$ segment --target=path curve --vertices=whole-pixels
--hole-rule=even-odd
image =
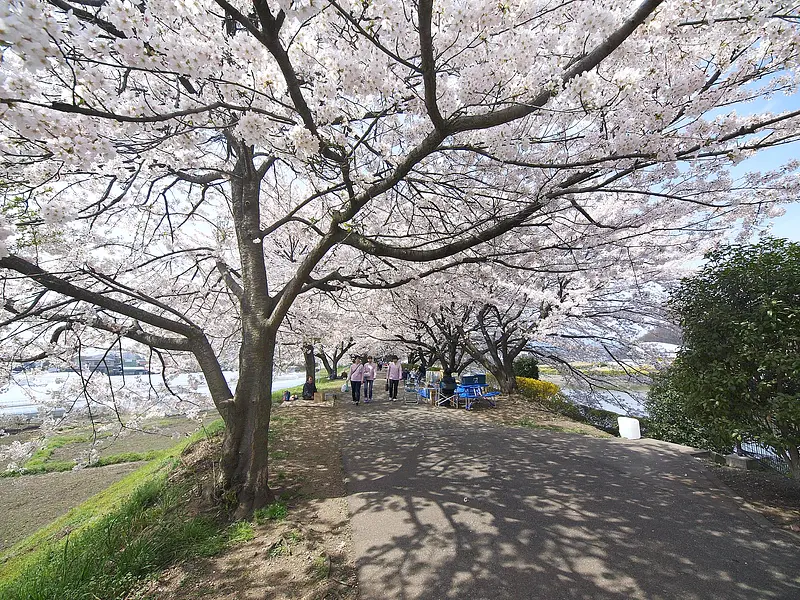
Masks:
[[[472,600],[504,598],[742,600],[800,598],[800,549],[791,537],[752,518],[709,475],[704,466],[680,447],[651,440],[602,439],[490,424],[460,410],[388,403],[381,393],[381,400],[357,407],[339,402],[344,421],[343,454],[361,600],[468,598]]]

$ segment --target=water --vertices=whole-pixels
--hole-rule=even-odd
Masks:
[[[64,386],[74,387],[81,382],[78,374],[66,372],[29,374],[25,372],[14,374],[7,389],[0,393],[0,415],[21,415],[36,416],[41,409],[47,411],[59,405],[59,399],[64,400]],[[174,389],[190,389],[194,392],[209,395],[208,388],[201,373],[179,375],[169,379],[170,387]],[[102,374],[97,381],[106,382],[110,381],[114,389],[129,388],[141,388],[146,391],[149,384],[147,376],[113,376],[109,378]],[[305,378],[304,371],[303,372],[277,373],[273,379],[272,392],[278,391],[304,384]],[[225,372],[226,379],[233,390],[238,380],[238,372]],[[152,375],[153,382],[161,382],[160,375]],[[190,383],[193,378],[196,383]]]
[[[627,392],[616,390],[595,390],[591,392],[585,390],[566,387],[561,390],[570,400],[578,404],[599,408],[625,416],[646,416],[644,405],[646,397],[646,392],[633,391]]]

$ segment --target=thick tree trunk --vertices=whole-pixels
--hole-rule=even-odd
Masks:
[[[516,378],[513,372],[513,369],[510,370],[505,368],[495,367],[489,370],[497,381],[500,391],[504,394],[510,394],[516,392],[517,390]]]
[[[305,376],[306,380],[310,377],[315,377],[316,371],[316,364],[313,343],[305,343],[303,347],[305,370]]]
[[[239,355],[239,377],[233,401],[225,416],[226,429],[223,444],[222,467],[223,484],[226,492],[235,494],[237,503],[236,518],[249,517],[253,511],[266,505],[274,499],[268,485],[268,434],[272,402],[271,395],[275,346],[278,325],[267,327],[273,308],[268,292],[265,262],[261,245],[252,243],[260,227],[259,203],[260,199],[260,183],[265,171],[255,168],[252,149],[229,136],[229,142],[238,156],[231,183],[232,199],[231,206],[235,222],[241,267],[241,289],[236,290],[240,304],[242,328],[242,340]]]
[[[790,472],[793,478],[800,480],[800,448],[794,446],[788,447],[789,463]]]
[[[241,348],[239,378],[232,407],[228,411],[223,447],[222,466],[225,490],[235,492],[237,499],[236,517],[241,518],[248,517],[253,511],[270,503],[274,499],[268,484],[268,434],[272,402],[271,395],[275,341],[275,334],[262,329],[247,336]]]

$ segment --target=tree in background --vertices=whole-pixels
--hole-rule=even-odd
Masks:
[[[466,354],[463,341],[463,326],[471,320],[472,312],[470,308],[452,300],[444,302],[430,294],[430,287],[423,285],[417,285],[410,289],[404,289],[404,293],[392,293],[391,298],[391,327],[383,322],[383,339],[389,340],[410,351],[409,359],[413,364],[424,359],[427,365],[440,364],[444,373],[460,373],[474,360]],[[381,333],[377,329],[375,336]]]
[[[64,356],[88,340],[110,347],[125,337],[183,371],[202,370],[210,397],[226,423],[219,486],[237,498],[242,517],[269,502],[268,441],[274,361],[279,331],[299,297],[348,287],[395,288],[439,273],[482,280],[487,260],[523,266],[535,255],[542,270],[553,248],[564,254],[602,248],[617,263],[665,264],[706,250],[735,223],[744,233],[772,214],[775,204],[798,196],[793,166],[735,180],[728,169],[763,148],[798,140],[796,11],[765,0],[734,4],[582,1],[556,4],[471,2],[304,1],[14,0],[0,4],[0,155],[2,307],[3,358],[16,361],[29,353]],[[778,113],[736,110],[738,102],[783,95],[796,106]],[[234,391],[222,371],[221,357],[234,355],[239,372]],[[579,265],[574,277],[592,275]]]
[[[338,363],[355,344],[355,340],[351,337],[346,340],[342,339],[337,343],[329,344],[320,343],[317,347],[316,352],[316,356],[321,359],[323,365],[327,371],[329,379],[334,379],[338,378]]]
[[[715,447],[730,447],[740,441],[755,441],[771,447],[788,462],[793,475],[800,476],[800,244],[778,239],[765,239],[757,244],[729,246],[709,253],[705,264],[695,276],[684,280],[669,301],[683,331],[683,345],[657,394],[649,402],[659,410],[652,416],[659,421],[663,405],[679,405]]]
[[[524,355],[519,357],[514,361],[513,368],[515,377],[523,377],[533,379],[539,379],[539,371],[538,362],[534,356],[528,355]]]

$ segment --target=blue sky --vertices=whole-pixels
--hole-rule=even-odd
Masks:
[[[775,237],[787,238],[800,243],[800,203],[796,202],[786,207],[786,214],[781,217],[772,220],[773,225],[772,234]]]
[[[776,169],[793,159],[800,158],[800,141],[760,151],[751,158],[742,162],[731,170],[735,178],[749,171],[768,171]],[[720,114],[733,108],[738,115],[745,115],[769,113],[778,114],[785,111],[797,111],[800,107],[800,91],[788,94],[777,93],[767,97],[760,97],[748,102],[738,104],[724,110],[718,110]],[[771,236],[786,238],[800,243],[800,198],[796,198],[793,203],[785,205],[786,213],[781,217],[771,220],[772,225]],[[753,84],[754,89],[759,84]],[[718,112],[714,111],[712,115]]]

